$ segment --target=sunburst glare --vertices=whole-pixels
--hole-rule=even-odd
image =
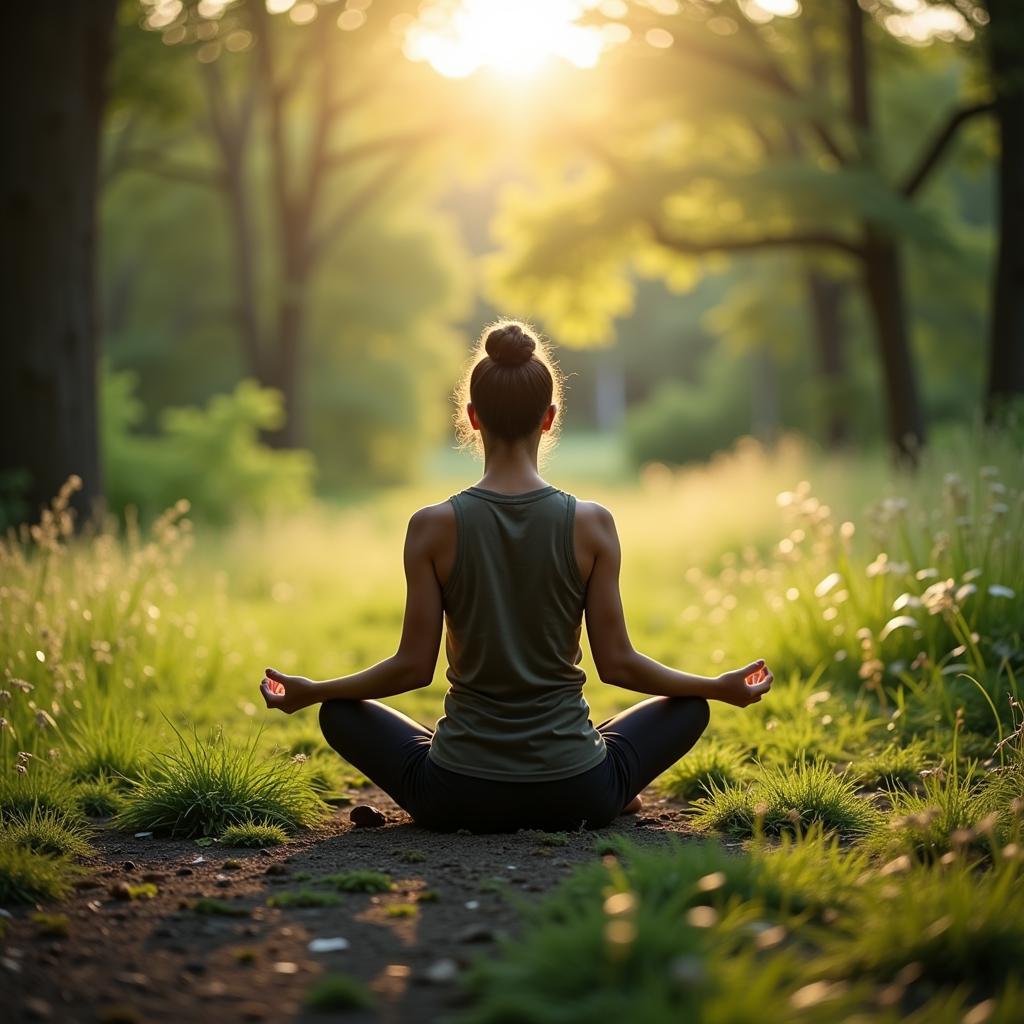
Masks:
[[[578,19],[596,4],[595,0],[522,0],[514,4],[499,0],[438,0],[424,9],[407,34],[405,52],[410,59],[429,62],[438,72],[449,77],[465,77],[484,67],[512,77],[524,77],[535,73],[553,56],[582,68],[595,66],[607,39],[598,28],[579,24]]]

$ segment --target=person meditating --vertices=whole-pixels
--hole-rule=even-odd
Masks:
[[[267,707],[290,714],[318,703],[320,728],[330,746],[396,801],[420,826],[439,831],[505,832],[525,828],[560,830],[601,827],[641,807],[640,791],[693,747],[709,722],[709,700],[744,706],[760,701],[774,680],[763,659],[712,678],[677,671],[639,653],[630,644],[619,591],[620,547],[612,514],[597,502],[583,501],[545,481],[537,471],[541,437],[549,441],[561,398],[561,376],[544,343],[525,325],[507,320],[484,332],[457,391],[459,438],[483,442],[484,472],[478,483],[411,515],[404,547],[407,600],[398,652],[364,671],[322,682],[268,668],[260,685]],[[651,696],[594,727],[583,692],[580,638],[583,616],[600,681]],[[449,681],[442,717],[429,729],[378,700],[432,684],[444,620]]]

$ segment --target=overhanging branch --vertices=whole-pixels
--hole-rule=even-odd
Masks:
[[[913,169],[907,176],[901,188],[901,192],[905,197],[912,198],[935,168],[954,139],[962,125],[975,117],[993,110],[995,102],[989,101],[959,108],[951,113],[944,124],[935,134],[918,159]]]
[[[755,251],[774,248],[827,248],[860,258],[863,252],[857,243],[836,234],[825,232],[802,231],[783,234],[766,234],[747,237],[716,237],[705,239],[689,238],[673,234],[659,220],[651,219],[648,223],[655,240],[664,247],[687,255],[699,255],[720,252],[734,252]]]

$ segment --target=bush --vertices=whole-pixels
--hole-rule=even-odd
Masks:
[[[221,835],[230,825],[242,825],[258,819],[291,832],[315,824],[323,816],[324,806],[309,785],[299,765],[284,757],[267,759],[257,752],[257,737],[244,746],[230,743],[218,732],[204,742],[194,732],[191,741],[178,731],[179,751],[156,754],[153,765],[128,796],[128,804],[113,822],[119,827],[182,837]]]
[[[160,435],[149,436],[132,432],[142,417],[142,406],[134,396],[135,374],[123,373],[106,377],[103,399],[103,421],[108,500],[115,509],[133,505],[146,515],[153,515],[187,497],[197,516],[213,522],[228,522],[242,514],[261,514],[298,507],[309,500],[314,467],[312,455],[306,451],[270,449],[259,441],[259,431],[279,427],[285,417],[280,393],[243,380],[232,393],[213,397],[205,408],[176,408],[163,411]]]

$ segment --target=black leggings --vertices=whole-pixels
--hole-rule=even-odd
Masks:
[[[375,700],[334,700],[322,703],[319,724],[330,746],[390,796],[422,826],[437,831],[510,832],[524,827],[555,831],[604,827],[623,811],[626,803],[694,746],[710,720],[707,700],[694,697],[651,697],[598,725],[606,744],[607,756],[601,764],[572,777],[549,781],[496,781],[457,773],[437,765],[427,755],[433,731],[386,705]]]

